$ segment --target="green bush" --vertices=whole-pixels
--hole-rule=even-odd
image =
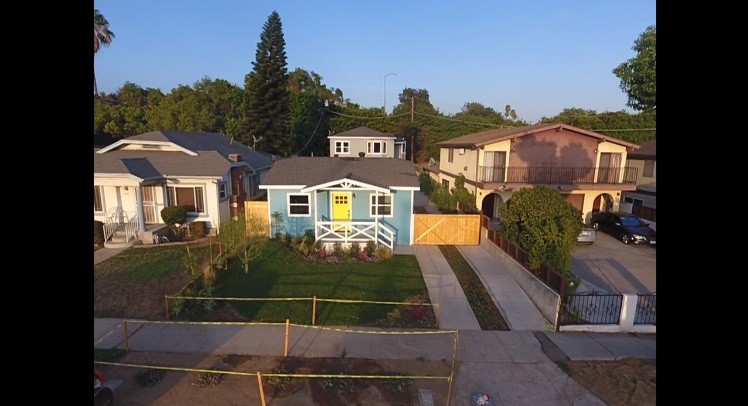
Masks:
[[[176,224],[185,224],[187,216],[187,211],[185,207],[181,206],[169,206],[161,210],[161,217],[164,222],[165,223],[173,227]]]
[[[377,247],[377,245],[373,240],[369,240],[366,244],[365,249],[368,255],[369,256],[373,256],[375,251]]]
[[[531,269],[536,269],[544,265],[564,274],[570,273],[572,253],[576,243],[576,239],[582,228],[581,217],[581,212],[564,199],[559,192],[543,186],[518,190],[500,209],[502,223],[499,233],[509,240],[520,246],[528,255]]]
[[[357,258],[360,256],[361,252],[361,245],[357,242],[353,242],[350,246],[350,256],[353,258]]]
[[[93,233],[94,244],[98,245],[102,245],[105,241],[104,240],[104,228],[103,230],[104,223],[100,221],[94,220],[94,230],[93,228],[94,235]]]
[[[374,256],[379,260],[381,261],[386,260],[391,258],[393,254],[391,250],[388,247],[384,246],[378,246],[375,250]]]

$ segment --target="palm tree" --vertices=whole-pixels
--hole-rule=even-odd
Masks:
[[[94,55],[100,50],[101,45],[108,46],[116,35],[109,29],[109,23],[104,16],[100,13],[98,9],[94,9]],[[98,90],[94,71],[94,88],[96,97],[100,97]]]

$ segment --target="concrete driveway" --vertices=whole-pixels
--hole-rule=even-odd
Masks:
[[[597,241],[591,245],[583,245],[577,244],[573,252],[572,267],[572,272],[583,280],[581,287],[577,292],[592,291],[631,294],[656,292],[656,248],[646,245],[624,244],[614,237],[599,231],[597,235]]]

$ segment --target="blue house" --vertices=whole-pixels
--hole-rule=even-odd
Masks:
[[[300,237],[308,230],[314,230],[315,239],[327,244],[338,242],[345,244],[356,242],[364,244],[370,240],[393,249],[395,245],[413,245],[413,205],[415,191],[420,190],[416,169],[411,162],[392,158],[371,159],[363,158],[311,157],[293,157],[276,161],[259,186],[267,191],[271,235],[281,232]]]

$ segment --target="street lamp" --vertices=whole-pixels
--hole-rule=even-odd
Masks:
[[[387,115],[386,110],[386,78],[392,75],[396,75],[396,73],[392,72],[384,76],[384,96],[383,113],[385,116]]]

